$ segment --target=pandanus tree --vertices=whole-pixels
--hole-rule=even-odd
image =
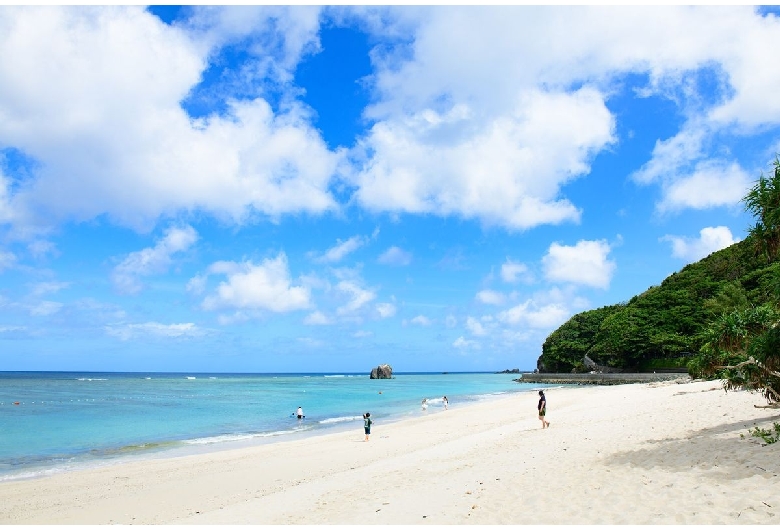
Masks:
[[[756,219],[756,224],[749,229],[749,235],[754,242],[757,252],[765,255],[770,262],[777,259],[780,248],[780,159],[775,158],[773,174],[768,177],[762,174],[758,180],[743,199],[745,210],[751,212]]]
[[[692,374],[723,379],[725,390],[738,389],[760,392],[772,406],[780,406],[780,312],[777,308],[780,297],[776,289],[769,302],[756,307],[736,309],[717,318],[704,332],[704,342],[699,355],[688,365]],[[780,159],[775,158],[773,175],[767,176],[762,175],[743,199],[745,209],[754,215],[756,223],[749,231],[749,237],[753,242],[756,253],[766,258],[769,263],[777,261],[780,250]]]

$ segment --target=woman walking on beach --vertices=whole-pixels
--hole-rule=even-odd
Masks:
[[[363,441],[369,441],[370,430],[372,422],[369,411],[363,415],[364,422],[365,440]]]
[[[543,391],[541,389],[538,393],[540,397],[538,404],[538,410],[539,418],[542,422],[542,428],[549,427],[550,423],[545,419],[546,413],[546,398]]]

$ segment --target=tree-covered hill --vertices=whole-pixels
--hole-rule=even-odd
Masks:
[[[537,365],[541,372],[563,372],[588,370],[583,362],[586,355],[598,365],[631,371],[650,371],[658,369],[684,367],[689,357],[699,351],[704,342],[704,330],[716,317],[731,311],[761,305],[772,298],[773,280],[780,277],[780,262],[770,263],[767,258],[756,253],[756,238],[752,235],[746,239],[686,267],[668,277],[658,286],[654,286],[625,303],[605,307],[577,314],[550,335],[544,343]]]

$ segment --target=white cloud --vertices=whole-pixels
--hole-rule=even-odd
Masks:
[[[552,328],[561,324],[567,320],[571,315],[571,311],[562,304],[555,303],[540,306],[529,300],[524,302],[498,314],[497,319],[501,322],[513,326],[517,326],[521,325],[539,329],[545,329]]]
[[[258,55],[256,70],[236,73],[255,80],[266,76],[278,82],[291,81],[290,70],[305,52],[317,48],[318,9],[211,10],[210,17],[226,12],[217,29],[182,25],[167,26],[141,6],[71,7],[5,7],[0,14],[0,80],[0,143],[17,149],[38,163],[29,184],[6,199],[10,213],[2,215],[20,225],[49,225],[65,220],[87,220],[103,215],[126,226],[147,230],[162,216],[194,210],[242,223],[258,212],[274,218],[289,212],[319,213],[337,208],[328,188],[343,155],[330,151],[311,122],[310,110],[293,100],[276,114],[264,99],[227,100],[225,113],[191,120],[181,103],[199,83],[218,47],[259,28],[266,33],[257,35],[249,49]]]
[[[487,334],[487,332],[483,326],[478,320],[473,317],[469,316],[466,321],[466,328],[474,335],[479,336],[483,336]]]
[[[148,322],[141,324],[114,324],[105,326],[106,333],[117,338],[124,341],[139,337],[148,336],[171,338],[199,337],[204,335],[205,331],[199,328],[193,323],[169,324],[163,324],[155,322]]]
[[[715,163],[703,163],[698,165],[693,173],[689,175],[680,176],[664,189],[664,198],[658,206],[660,211],[678,211],[686,208],[697,209],[704,209],[722,206],[736,206],[746,193],[751,184],[751,179],[745,171],[735,162],[726,166]]]
[[[30,314],[34,316],[48,316],[56,313],[60,311],[64,304],[58,302],[48,301],[43,301],[31,307],[30,308]]]
[[[369,238],[361,236],[354,236],[345,241],[338,240],[337,244],[328,250],[320,256],[315,256],[314,260],[323,263],[335,263],[340,261],[347,255],[358,249],[365,244],[366,244]]]
[[[423,315],[419,315],[412,318],[409,322],[412,324],[424,326],[430,326],[432,322],[429,318]]]
[[[412,254],[396,246],[392,246],[379,256],[378,261],[380,264],[399,266],[405,266],[410,264],[412,260]]]
[[[459,337],[453,342],[452,346],[458,349],[463,349],[461,350],[470,349],[479,349],[479,343],[475,341],[466,339],[463,336]]]
[[[505,300],[505,296],[501,293],[492,290],[484,289],[486,290],[479,291],[476,296],[477,300],[484,304],[495,305],[502,305]]]
[[[376,295],[373,291],[368,290],[361,287],[356,283],[352,281],[343,280],[336,285],[336,289],[348,297],[348,302],[337,308],[337,314],[341,316],[349,315],[356,312],[368,303],[375,299]]]
[[[739,240],[734,238],[728,227],[722,226],[716,227],[707,227],[700,230],[700,235],[698,239],[667,235],[659,239],[662,241],[669,241],[672,245],[672,255],[689,263],[697,261],[707,256],[713,252],[723,249],[737,242]]]
[[[33,286],[31,293],[31,295],[35,297],[42,296],[46,294],[59,292],[61,290],[67,288],[71,285],[70,282],[42,282]]]
[[[186,250],[198,240],[197,232],[189,225],[182,228],[171,228],[167,230],[164,237],[153,247],[149,247],[139,251],[131,253],[116,266],[112,273],[112,280],[115,286],[120,292],[130,294],[137,293],[142,287],[139,277],[165,272],[172,262],[172,255]]]
[[[390,303],[380,303],[376,305],[376,309],[379,314],[380,318],[388,318],[394,316],[396,313],[397,309],[395,305]]]
[[[303,322],[307,325],[328,325],[333,323],[332,319],[320,311],[314,311],[305,317]]]
[[[3,270],[11,268],[16,262],[16,257],[14,253],[4,251],[0,251],[0,272],[4,271]]]
[[[205,292],[207,281],[207,275],[197,275],[190,279],[186,286],[186,291],[194,294],[195,295],[200,295]]]
[[[607,241],[589,241],[581,240],[574,246],[566,246],[556,243],[552,243],[542,261],[545,277],[551,281],[572,283],[605,289],[608,287],[616,267],[615,262],[607,259],[609,253],[611,249]]]
[[[235,309],[242,310],[266,310],[279,313],[310,308],[310,292],[307,287],[292,285],[286,254],[282,252],[272,259],[265,259],[260,265],[249,262],[238,263],[228,262],[219,262],[212,265],[209,272],[225,274],[228,279],[220,283],[212,295],[207,296],[202,303],[203,308],[207,310]]]
[[[501,277],[504,282],[509,283],[516,283],[521,280],[530,278],[528,267],[522,263],[513,262],[512,260],[508,259],[501,265]]]
[[[684,121],[679,133],[660,141],[652,160],[634,178],[644,183],[663,181],[666,207],[699,208],[721,205],[734,197],[733,186],[696,204],[677,181],[691,175],[691,166],[711,158],[712,149],[725,152],[731,135],[755,134],[780,123],[780,70],[764,67],[773,61],[773,49],[762,44],[780,38],[780,19],[747,6],[618,6],[482,7],[440,6],[415,10],[370,11],[366,16],[377,33],[395,35],[399,26],[412,33],[406,44],[375,50],[375,102],[365,113],[375,123],[355,152],[360,163],[358,201],[371,210],[457,215],[516,228],[578,220],[579,210],[559,195],[564,184],[589,172],[590,159],[614,142],[614,118],[604,104],[630,75],[648,76],[648,84],[638,91],[640,97],[659,96],[671,100]],[[535,120],[536,113],[550,119]]]
[[[547,291],[541,291],[536,293],[531,297],[507,310],[501,312],[496,315],[495,320],[513,329],[503,331],[513,333],[517,327],[546,331],[550,331],[564,323],[573,314],[590,307],[589,302],[576,294],[576,288],[571,286],[565,289],[554,288]]]
[[[558,197],[560,185],[588,171],[587,157],[612,141],[613,121],[599,94],[592,89],[584,88],[572,94],[546,93],[532,89],[518,94],[508,114],[477,120],[473,114],[482,115],[460,104],[443,114],[426,107],[402,118],[393,117],[375,124],[366,138],[359,143],[357,158],[361,160],[360,150],[370,151],[372,155],[355,178],[360,189],[355,193],[358,201],[369,210],[452,215],[522,229],[540,224],[579,220],[580,213],[571,203]]]

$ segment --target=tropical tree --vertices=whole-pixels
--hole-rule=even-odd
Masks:
[[[727,391],[731,389],[742,389],[761,392],[773,407],[780,405],[780,313],[777,309],[778,294],[776,282],[769,302],[758,306],[733,310],[718,317],[704,333],[704,343],[700,351],[700,355],[689,364],[689,370],[692,374],[721,378]],[[749,231],[749,237],[753,242],[756,253],[764,256],[770,263],[778,258],[780,247],[780,159],[775,158],[773,175],[769,177],[762,175],[743,199],[745,209],[754,215],[756,223]]]
[[[774,162],[774,170],[772,175],[768,177],[762,174],[759,179],[743,199],[745,210],[751,212],[756,219],[756,224],[749,229],[749,234],[755,243],[757,251],[764,254],[770,262],[777,258],[780,247],[780,159],[776,158]]]
[[[759,306],[731,312],[720,316],[707,329],[704,334],[705,342],[698,355],[689,365],[689,371],[696,376],[704,376],[722,379],[726,390],[742,389],[759,392],[772,404],[780,403],[780,329],[778,325],[780,314],[770,303]]]

